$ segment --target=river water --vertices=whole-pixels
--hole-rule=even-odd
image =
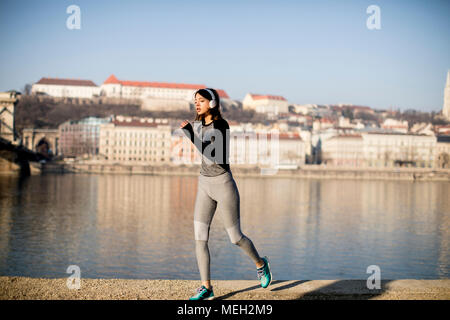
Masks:
[[[73,264],[80,268],[82,278],[175,279],[199,279],[194,247],[193,214],[198,177],[174,176],[68,174],[49,175],[21,178],[0,176],[0,276],[22,276],[52,278],[68,277],[67,268]],[[450,277],[450,183],[439,182],[329,180],[235,177],[241,200],[241,224],[243,232],[253,241],[260,254],[269,256],[274,279],[292,280],[307,279],[366,279],[372,274],[367,272],[368,266],[375,265],[380,268],[382,279],[441,279]],[[211,269],[212,279],[256,279],[256,273],[253,264],[240,248],[230,243],[218,212],[214,218],[210,233]]]

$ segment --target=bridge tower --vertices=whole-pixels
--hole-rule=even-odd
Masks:
[[[19,100],[20,94],[14,91],[8,92],[0,92],[0,137],[14,143],[18,141],[18,136],[15,131],[15,123],[14,119],[15,107]]]

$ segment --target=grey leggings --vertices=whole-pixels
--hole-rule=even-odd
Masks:
[[[237,245],[256,263],[260,261],[260,257],[251,240],[246,237],[241,231],[240,224],[240,199],[238,189],[234,180],[231,172],[228,171],[218,176],[210,177],[199,175],[198,182],[198,187],[194,211],[194,229],[196,244],[196,253],[199,270],[202,281],[210,280],[210,257],[208,243],[210,226],[217,207],[222,219],[231,242]]]

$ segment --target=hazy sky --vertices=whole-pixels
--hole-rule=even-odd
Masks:
[[[122,80],[133,80],[201,84],[225,90],[232,99],[242,99],[247,92],[282,95],[292,103],[306,103],[327,104],[348,103],[376,108],[408,108],[439,112],[443,104],[443,92],[447,72],[450,68],[450,1],[379,0],[239,1],[154,1],[143,0],[103,1],[98,0],[12,1],[0,0],[0,38],[2,42],[0,53],[0,90],[22,90],[24,84],[36,82],[42,77],[91,79],[99,86],[111,74]],[[70,30],[65,25],[70,15],[65,10],[72,4],[79,5],[81,12],[81,30]],[[380,7],[381,30],[369,30],[365,23],[370,15],[365,11],[372,4]]]

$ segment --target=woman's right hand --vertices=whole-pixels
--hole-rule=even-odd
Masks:
[[[180,128],[184,128],[188,123],[189,125],[189,121],[188,120],[184,120],[180,125]]]

